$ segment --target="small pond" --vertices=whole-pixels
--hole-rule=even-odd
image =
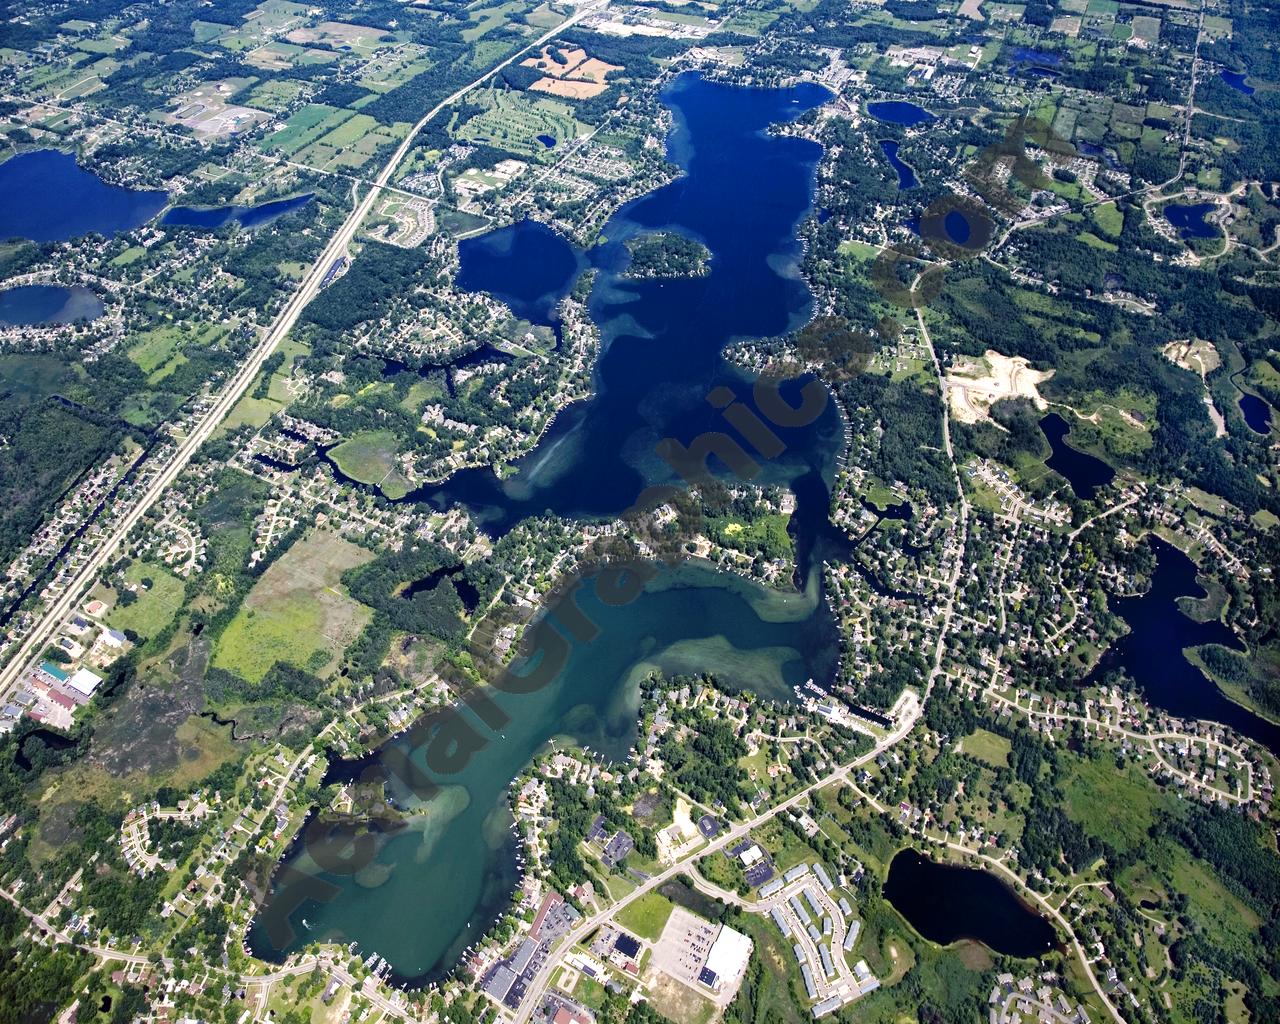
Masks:
[[[935,116],[923,108],[911,102],[894,100],[872,102],[867,105],[867,111],[873,117],[886,122],[905,127],[911,127],[934,120]]]
[[[104,313],[104,304],[92,290],[78,285],[69,287],[49,284],[31,284],[0,290],[0,327],[68,324],[96,319]]]
[[[893,859],[884,888],[884,896],[924,938],[944,946],[963,939],[977,940],[998,953],[1018,958],[1039,958],[1058,946],[1058,937],[1051,923],[1033,910],[999,877],[988,871],[935,862],[914,849],[901,850]]]

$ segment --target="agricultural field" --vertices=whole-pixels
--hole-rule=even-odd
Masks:
[[[382,148],[395,145],[409,129],[409,124],[399,123],[390,127],[380,125],[374,118],[364,114],[354,114],[339,124],[331,131],[296,154],[297,161],[322,170],[338,168],[354,169],[363,166]]]
[[[313,28],[298,28],[291,31],[285,36],[287,41],[298,45],[309,46],[319,45],[339,52],[370,56],[379,48],[392,45],[392,41],[387,36],[386,30],[367,26],[330,21],[321,23]]]
[[[251,682],[259,682],[278,661],[321,675],[330,670],[372,615],[371,610],[348,597],[340,586],[341,574],[372,559],[373,554],[329,532],[318,530],[297,542],[265,571],[217,642],[211,665],[231,672]]]
[[[333,107],[323,104],[310,104],[295,112],[286,122],[283,128],[266,137],[260,144],[264,149],[278,151],[287,156],[291,156],[333,130],[355,115],[352,111]]]
[[[433,67],[427,48],[416,44],[407,43],[377,52],[361,69],[358,81],[361,87],[380,93],[390,91]]]
[[[521,0],[508,0],[506,2],[469,11],[469,20],[473,23],[461,33],[463,38],[467,43],[473,43],[494,29],[508,22],[512,14],[525,10],[528,6]]]
[[[247,105],[274,113],[282,110],[298,99],[304,89],[303,83],[292,80],[271,80],[255,87],[242,101]]]

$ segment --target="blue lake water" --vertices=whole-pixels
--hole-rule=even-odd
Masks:
[[[63,324],[92,320],[104,313],[103,303],[93,291],[82,286],[34,284],[0,290],[0,326],[26,326]]]
[[[1216,226],[1208,222],[1206,218],[1217,206],[1213,203],[1182,204],[1171,203],[1164,208],[1164,216],[1178,231],[1182,238],[1206,239],[1217,237],[1219,233]]]
[[[764,136],[764,125],[793,118],[829,95],[818,86],[784,90],[737,89],[685,75],[666,95],[677,115],[677,128],[669,142],[673,157],[688,168],[687,175],[625,207],[605,228],[606,244],[592,251],[591,263],[601,270],[588,303],[606,345],[595,371],[596,395],[561,412],[537,450],[517,464],[515,473],[501,480],[489,469],[467,470],[409,497],[441,508],[459,502],[471,508],[488,530],[503,532],[519,519],[548,510],[572,517],[613,517],[628,508],[646,485],[674,480],[670,467],[654,454],[657,443],[668,436],[685,443],[707,431],[724,429],[722,415],[705,400],[711,389],[724,384],[750,405],[750,379],[725,362],[720,351],[732,337],[775,335],[800,325],[810,299],[805,284],[778,268],[798,258],[797,224],[811,209],[814,169],[821,149],[813,142]],[[537,223],[527,222],[460,243],[459,287],[496,294],[529,320],[545,324],[586,260],[563,237]],[[714,257],[707,276],[672,280],[632,280],[620,276],[627,263],[626,241],[638,233],[673,227],[708,246]],[[825,461],[839,423],[833,405],[815,426],[779,432],[788,449],[763,467],[761,479],[785,484]],[[735,162],[753,173],[734,173]]]
[[[1096,489],[1109,483],[1115,475],[1114,469],[1101,459],[1072,447],[1065,441],[1070,431],[1067,422],[1056,413],[1050,413],[1040,420],[1040,427],[1050,444],[1053,453],[1045,460],[1048,467],[1066,478],[1076,496],[1083,500],[1093,500]]]
[[[1046,65],[1050,67],[1056,67],[1062,63],[1063,55],[1054,52],[1025,47],[1015,47],[1012,52],[1012,60],[1017,63]]]
[[[912,167],[900,159],[898,155],[900,144],[896,140],[880,140],[879,144],[887,159],[898,175],[899,188],[905,190],[917,187],[919,183]]]
[[[167,199],[165,192],[133,190],[109,184],[78,165],[74,156],[53,150],[40,150],[14,156],[0,165],[0,239],[23,238],[38,242],[63,241],[94,233],[109,236],[136,228],[150,220],[165,206]]]
[[[979,941],[1002,955],[1023,958],[1039,958],[1053,951],[1060,943],[1053,925],[1029,906],[998,876],[989,871],[935,861],[910,847],[897,853],[891,862],[883,891],[885,897],[924,938],[945,946],[965,938]]]
[[[1084,684],[1093,685],[1102,682],[1107,673],[1122,667],[1142,689],[1148,702],[1179,717],[1202,719],[1225,724],[1276,752],[1280,752],[1280,727],[1230,700],[1182,653],[1184,649],[1213,644],[1240,649],[1230,629],[1216,620],[1201,624],[1185,615],[1178,604],[1178,597],[1202,598],[1207,594],[1197,581],[1195,564],[1188,556],[1157,536],[1148,536],[1157,560],[1150,589],[1141,596],[1108,598],[1109,608],[1124,620],[1130,631],[1109,648]]]
[[[1255,88],[1247,83],[1248,76],[1246,72],[1236,72],[1223,69],[1220,73],[1223,80],[1234,89],[1246,95],[1251,95],[1255,92]]]
[[[162,225],[210,229],[219,228],[234,220],[244,227],[250,229],[266,225],[289,213],[301,208],[311,201],[313,193],[271,201],[252,206],[232,205],[213,207],[174,206],[167,211],[161,219]]]
[[[544,134],[536,135],[536,140],[542,144],[547,149],[553,149],[556,145],[556,139],[552,136]]]
[[[507,303],[515,314],[536,324],[551,325],[558,304],[570,290],[578,274],[586,265],[586,259],[572,247],[564,237],[540,222],[528,220],[460,242],[459,247],[460,264],[455,283],[460,289],[491,294]]]
[[[828,522],[829,484],[844,433],[832,402],[810,427],[775,428],[785,447],[777,457],[762,459],[757,481],[790,485],[798,499],[792,522],[804,591],[776,592],[699,564],[663,568],[632,603],[605,604],[589,582],[577,603],[600,630],[599,639],[576,644],[552,683],[526,695],[494,695],[511,717],[499,733],[473,721],[486,742],[463,768],[443,776],[426,769],[429,740],[398,738],[356,764],[335,765],[332,776],[391,773],[388,767],[404,757],[441,784],[443,792],[424,807],[393,780],[389,792],[410,816],[406,826],[378,836],[376,861],[354,876],[322,869],[302,843],[295,846],[249,939],[256,954],[276,959],[310,941],[357,941],[362,953],[378,952],[393,966],[393,979],[414,985],[441,976],[506,907],[519,873],[505,798],[510,780],[552,736],[570,736],[611,757],[620,757],[635,740],[638,680],[653,666],[671,673],[714,668],[725,683],[785,701],[798,682],[830,682],[838,659],[837,633],[821,592],[819,561],[845,552],[850,542]],[[464,503],[496,535],[545,510],[580,520],[618,515],[649,485],[676,479],[655,448],[666,437],[688,444],[708,432],[729,430],[723,415],[706,399],[713,389],[724,386],[753,408],[752,380],[723,360],[722,349],[737,337],[778,335],[808,318],[812,298],[796,272],[799,223],[811,213],[819,145],[803,139],[765,134],[767,126],[793,119],[830,96],[817,85],[780,89],[735,88],[684,74],[662,92],[676,119],[667,147],[685,176],[628,204],[608,222],[590,262],[599,270],[588,303],[605,345],[594,374],[595,395],[561,413],[536,450],[501,481],[490,469],[465,471],[405,498],[439,508]],[[459,286],[501,296],[522,316],[545,324],[588,259],[550,229],[528,221],[460,244]],[[671,280],[625,279],[627,239],[659,228],[702,240],[713,254],[709,275]],[[293,903],[288,871],[327,887],[323,897]],[[796,405],[797,382],[783,392]],[[563,629],[553,608],[545,621]]]
[[[1248,427],[1259,434],[1269,434],[1271,423],[1271,408],[1262,398],[1247,392],[1242,392],[1238,401],[1239,407]]]
[[[953,242],[960,245],[967,243],[971,237],[972,231],[968,218],[959,210],[949,210],[944,217],[944,229],[948,238]]]
[[[873,117],[886,122],[906,127],[912,127],[936,119],[932,113],[911,102],[894,100],[872,102],[867,105],[867,112]]]

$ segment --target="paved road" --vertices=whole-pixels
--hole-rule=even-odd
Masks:
[[[481,85],[531,49],[542,45],[568,26],[608,5],[606,0],[580,7],[574,14],[429,110],[414,126],[395,151],[369,189],[335,233],[277,319],[205,415],[193,427],[162,472],[94,552],[71,583],[59,595],[21,641],[8,665],[0,670],[0,704],[16,686],[27,663],[45,645],[126,538],[186,466],[252,384],[266,359],[289,333],[305,307],[316,295],[333,262],[344,256],[355,233],[423,127],[448,106]]]

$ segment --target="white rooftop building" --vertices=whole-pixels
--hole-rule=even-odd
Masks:
[[[102,678],[88,669],[81,668],[66,679],[66,685],[74,689],[86,697],[91,697],[98,686],[102,683]]]
[[[725,986],[736,984],[743,974],[748,963],[752,946],[751,940],[747,935],[723,925],[708,953],[705,969],[715,975],[711,987],[718,991]]]

